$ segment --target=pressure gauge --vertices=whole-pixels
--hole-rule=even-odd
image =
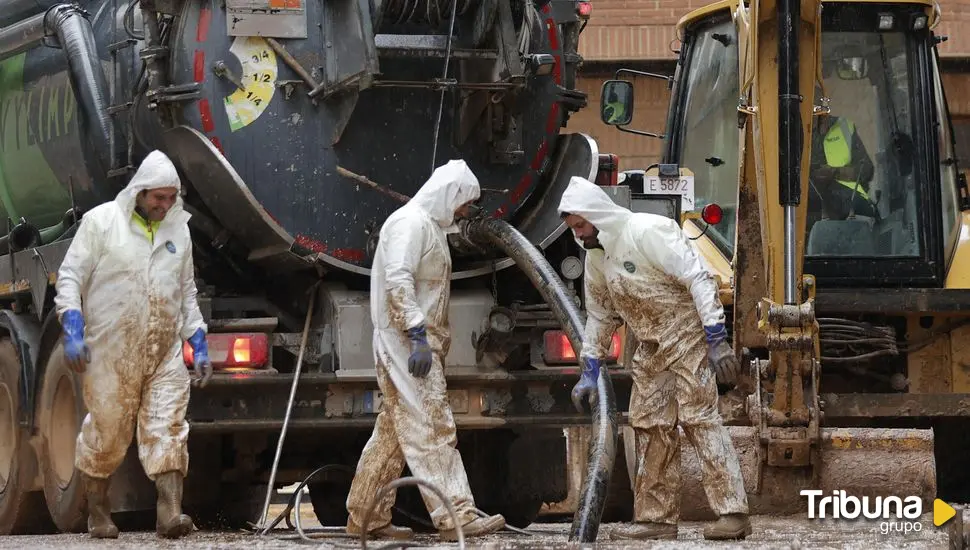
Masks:
[[[583,273],[584,266],[582,262],[578,257],[572,256],[567,256],[562,262],[560,267],[562,275],[570,280],[578,279]]]

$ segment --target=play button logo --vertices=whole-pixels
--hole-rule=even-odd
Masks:
[[[933,516],[934,525],[939,527],[954,517],[956,513],[956,510],[945,502],[939,499],[934,499]]]

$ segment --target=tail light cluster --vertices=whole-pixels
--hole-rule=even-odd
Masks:
[[[230,371],[253,370],[266,367],[269,359],[269,339],[265,333],[227,333],[223,334],[208,334],[206,338],[208,346],[209,358],[213,366],[213,370],[220,371]],[[185,364],[189,367],[193,366],[193,351],[189,343],[185,342],[183,346],[183,357]]]
[[[597,174],[595,183],[600,186],[614,186],[618,184],[619,166],[619,159],[617,154],[600,154],[599,157]]]
[[[544,352],[543,359],[548,364],[575,364],[578,362],[576,353],[571,344],[567,335],[563,331],[557,330],[544,332]],[[613,362],[618,361],[622,348],[622,342],[619,333],[614,333],[608,355],[608,360]]]

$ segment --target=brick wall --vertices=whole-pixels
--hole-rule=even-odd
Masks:
[[[679,19],[690,11],[712,3],[707,0],[594,0],[592,16],[580,39],[580,53],[588,61],[666,60],[675,58],[670,46],[676,39],[675,26]],[[970,0],[939,0],[944,18],[935,30],[937,34],[947,35],[949,39],[939,48],[943,57],[970,57],[970,32],[965,32],[970,19]]]
[[[599,108],[602,83],[612,77],[612,73],[606,72],[586,73],[577,80],[577,87],[588,94],[588,107],[572,115],[567,124],[567,131],[586,133],[596,140],[602,153],[613,153],[620,156],[620,170],[643,168],[660,161],[662,143],[660,139],[623,132],[602,122],[599,117]],[[635,77],[634,81],[634,116],[629,128],[663,134],[670,94],[664,81],[643,77]],[[964,73],[944,74],[943,79],[950,111],[956,127],[960,157],[965,164],[970,161],[970,92],[970,74]]]
[[[658,138],[637,135],[621,131],[602,122],[599,117],[599,107],[602,83],[612,77],[611,73],[583,76],[577,80],[577,87],[588,95],[588,106],[570,117],[566,131],[587,133],[597,141],[601,153],[612,153],[620,156],[620,170],[643,168],[660,160],[662,141]],[[670,95],[665,81],[644,77],[636,77],[632,79],[634,86],[634,108],[633,119],[629,128],[663,134]]]

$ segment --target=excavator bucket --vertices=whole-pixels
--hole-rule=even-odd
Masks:
[[[807,513],[809,497],[801,494],[801,490],[821,490],[823,496],[831,496],[834,491],[844,491],[847,496],[876,498],[894,496],[904,499],[911,496],[921,497],[924,511],[931,510],[937,491],[932,429],[822,428],[817,472],[810,468],[768,466],[757,428],[748,426],[730,426],[728,430],[739,458],[751,514],[784,515]],[[700,465],[695,452],[681,437],[682,482],[681,519],[702,521],[715,519],[704,492]],[[632,438],[624,438],[625,444],[630,445]]]

